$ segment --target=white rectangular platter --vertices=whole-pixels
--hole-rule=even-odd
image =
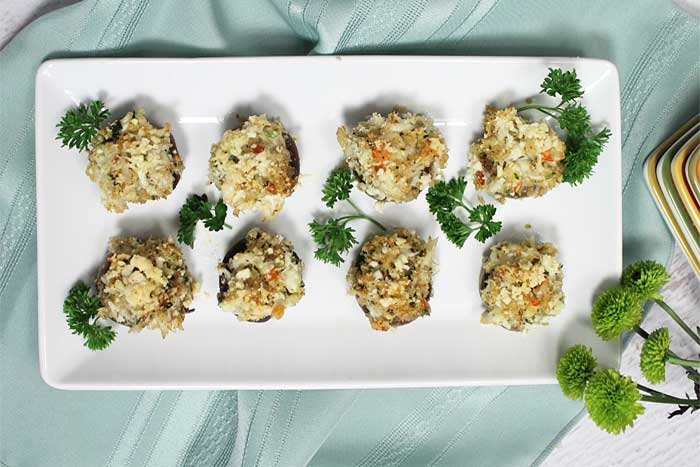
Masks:
[[[591,328],[589,312],[595,294],[621,271],[621,179],[619,78],[615,66],[602,60],[560,58],[345,56],[337,57],[158,59],[81,59],[48,61],[41,66],[36,77],[36,173],[38,229],[38,308],[40,369],[45,382],[57,388],[72,389],[332,388],[518,384],[554,384],[557,359],[570,344],[583,343],[591,346],[602,365],[618,366],[619,342],[601,342]],[[325,210],[319,195],[325,176],[343,160],[335,135],[338,126],[353,125],[373,111],[387,112],[397,105],[429,114],[444,133],[450,153],[446,179],[464,171],[469,144],[482,132],[481,118],[486,104],[505,106],[535,96],[549,67],[576,68],[585,89],[585,102],[594,123],[608,125],[613,134],[592,177],[576,188],[564,184],[538,199],[511,200],[499,207],[497,217],[505,224],[502,232],[484,245],[471,238],[460,251],[446,240],[429,213],[424,195],[405,205],[387,205],[375,215],[387,224],[415,229],[420,235],[438,237],[432,315],[391,332],[373,331],[352,297],[347,295],[345,276],[355,250],[340,269],[315,260],[306,224]],[[208,152],[226,128],[239,125],[237,116],[257,113],[279,117],[296,139],[301,158],[300,184],[280,214],[263,227],[289,237],[305,264],[306,296],[281,319],[261,324],[240,322],[218,308],[216,266],[234,240],[242,237],[250,227],[263,224],[256,213],[227,219],[234,229],[213,233],[199,227],[194,251],[183,246],[190,268],[203,286],[181,331],[162,339],[158,331],[131,332],[119,326],[117,340],[105,351],[91,352],[68,329],[61,307],[68,290],[79,279],[91,284],[112,235],[176,235],[178,210],[189,194],[206,192],[215,200],[219,195],[207,181]],[[99,189],[85,176],[86,155],[60,147],[55,126],[67,109],[98,97],[119,117],[132,108],[143,107],[149,119],[157,123],[170,122],[186,167],[181,182],[169,198],[131,207],[123,214],[110,213],[101,206]],[[485,249],[499,240],[531,237],[557,244],[564,269],[565,310],[547,326],[521,334],[480,323],[479,275]],[[368,211],[376,210],[372,201],[356,189],[352,197]],[[369,223],[355,223],[360,243],[373,231]]]

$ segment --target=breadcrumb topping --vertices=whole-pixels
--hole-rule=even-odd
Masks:
[[[364,311],[373,329],[386,331],[393,327],[411,322],[417,318],[431,314],[428,301],[432,292],[433,259],[436,240],[430,238],[426,241],[417,236],[413,230],[399,229],[391,233],[376,235],[363,245],[358,258],[348,272],[348,293],[355,296],[359,305]]]
[[[552,243],[538,243],[533,240],[526,240],[519,243],[511,242],[502,242],[492,247],[488,255],[484,258],[481,296],[485,309],[482,315],[481,323],[494,324],[515,331],[523,331],[533,326],[548,324],[548,318],[557,315],[564,308],[564,296],[562,288],[563,273],[561,263],[556,259],[557,249]]]
[[[171,137],[171,128],[169,122],[162,128],[157,128],[146,119],[143,108],[134,112],[128,112],[123,118],[100,130],[91,143],[86,173],[92,181],[98,184],[102,194],[102,202],[108,210],[120,213],[128,209],[128,203],[144,203],[148,201],[167,197],[174,189],[181,177],[183,170],[183,163]]]
[[[98,297],[103,305],[98,312],[99,316],[129,326],[131,331],[139,331],[144,328],[159,329],[164,338],[169,332],[181,329],[186,314],[192,311],[189,307],[199,286],[189,272],[182,253],[171,237],[142,239],[134,237],[113,237],[109,243],[107,256],[98,276],[97,285]]]
[[[422,190],[429,187],[442,178],[442,170],[446,166],[448,154],[443,135],[433,124],[432,119],[421,114],[391,112],[385,117],[377,113],[372,114],[367,120],[361,122],[349,132],[345,127],[338,128],[336,135],[344,154],[348,165],[358,179],[358,188],[367,193],[371,197],[379,201],[404,202],[416,199]]]
[[[292,243],[280,235],[273,235],[256,228],[249,231],[245,239],[245,248],[225,259],[218,267],[220,283],[219,304],[223,310],[235,313],[240,321],[264,322],[272,317],[281,319],[286,309],[298,303],[305,293],[305,288],[302,276],[303,264],[299,257],[294,251]]]
[[[507,198],[537,197],[543,195],[562,181],[564,167],[562,162],[565,155],[566,148],[564,143],[555,132],[544,122],[535,122],[529,123],[519,116],[516,109],[512,107],[501,109],[488,106],[483,118],[484,134],[482,138],[471,146],[469,154],[469,172],[477,189],[486,191],[500,202]]]
[[[251,116],[240,129],[226,130],[220,142],[212,145],[209,163],[209,180],[221,191],[224,202],[233,208],[234,215],[238,216],[242,211],[261,210],[265,219],[271,219],[282,209],[285,199],[291,195],[297,184],[299,164],[295,146],[293,154],[290,149],[294,142],[278,119],[269,119],[264,115]]]

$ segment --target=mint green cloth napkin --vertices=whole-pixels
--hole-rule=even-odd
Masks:
[[[223,1],[88,0],[39,19],[17,36],[0,54],[0,391],[0,458],[2,466],[218,466],[463,465],[520,466],[538,463],[580,414],[581,405],[564,399],[556,386],[339,391],[104,392],[61,392],[46,386],[39,376],[37,355],[33,100],[34,72],[45,58],[99,56],[185,56],[356,53],[379,53],[584,56],[610,59],[619,66],[622,88],[625,261],[646,257],[666,261],[673,243],[642,183],[641,163],[649,151],[698,108],[700,74],[698,22],[673,7],[670,0],[565,1],[559,0],[407,0],[403,1],[257,0]]]

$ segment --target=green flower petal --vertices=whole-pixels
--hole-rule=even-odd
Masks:
[[[621,376],[615,369],[602,369],[595,372],[589,381],[585,394],[585,403],[591,418],[599,428],[613,434],[624,432],[627,427],[632,427],[635,419],[644,412],[644,406],[638,402],[642,397],[634,382],[628,377]]]
[[[623,272],[621,280],[622,285],[629,288],[635,292],[641,300],[646,300],[661,299],[659,289],[665,285],[670,280],[670,276],[662,264],[649,260],[645,260],[630,264]]]
[[[609,289],[604,292],[598,297],[594,303],[591,314],[592,323],[596,332],[602,339],[607,340],[618,338],[623,330],[631,330],[641,321],[642,313],[642,307],[637,295],[631,290],[625,287],[617,286]]]
[[[571,399],[578,399],[582,398],[588,381],[594,372],[596,365],[596,360],[592,353],[591,349],[582,345],[575,345],[566,351],[559,361],[557,369],[557,378],[560,386],[565,396]]]
[[[652,332],[646,340],[641,350],[640,367],[645,378],[652,384],[657,384],[665,380],[665,365],[667,357],[667,352],[670,345],[670,340],[668,328],[659,328]]]

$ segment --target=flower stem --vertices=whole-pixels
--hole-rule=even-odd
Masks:
[[[642,401],[653,403],[673,404],[686,405],[694,407],[700,407],[700,399],[686,399],[678,398],[670,396],[649,396],[643,395],[641,398]]]
[[[685,366],[700,367],[700,361],[694,360],[690,360],[678,357],[674,355],[667,355],[667,362],[681,366]]]
[[[649,337],[649,333],[642,328],[638,325],[634,325],[634,331],[644,339],[646,339]],[[667,352],[669,359],[672,358],[680,362],[689,362],[695,362],[691,360],[685,360],[679,357],[674,352],[669,349]],[[689,365],[686,363],[676,363],[684,367],[691,366],[695,365]]]
[[[643,391],[648,393],[652,395],[667,397],[673,397],[667,394],[653,389],[645,386],[638,383],[636,383],[637,387],[640,391]]]
[[[688,405],[700,407],[700,399],[688,399],[678,398],[642,385],[636,382],[637,388],[641,391],[646,392],[651,395],[642,395],[641,400],[648,402],[678,404]]]
[[[648,333],[642,328],[638,325],[635,325],[633,329],[634,331],[644,339],[646,339],[649,337],[649,333]]]
[[[693,332],[691,328],[686,324],[666,302],[660,299],[654,299],[654,302],[664,310],[699,346],[700,344],[700,336]]]

